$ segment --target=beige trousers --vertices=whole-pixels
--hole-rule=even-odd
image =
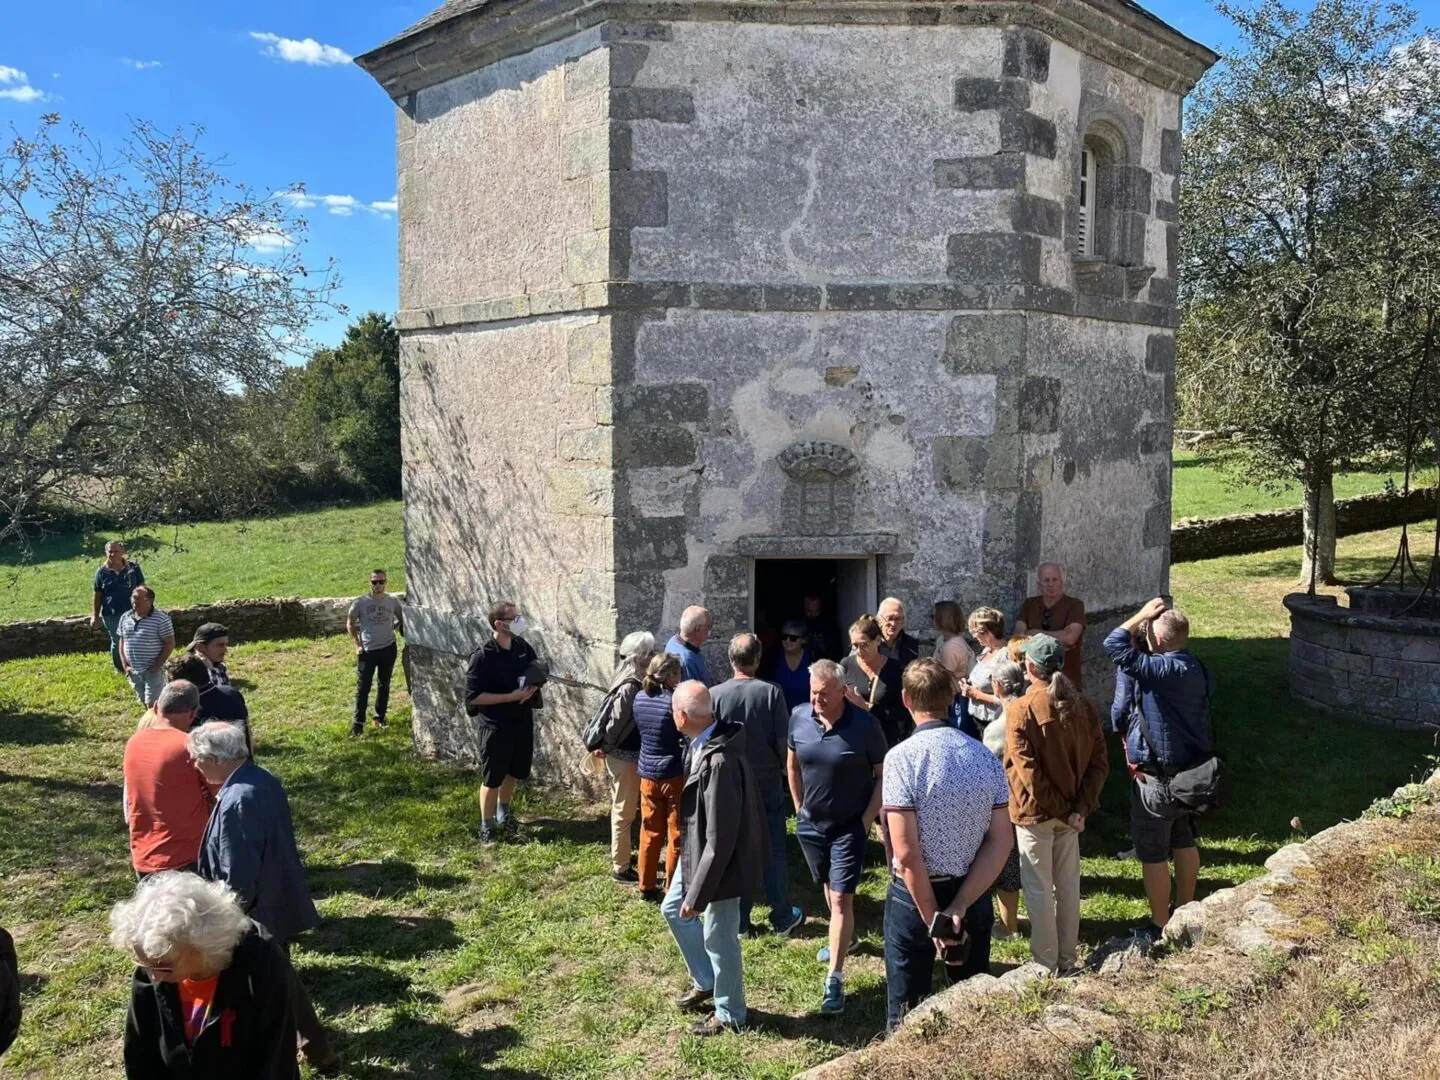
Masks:
[[[632,831],[638,809],[640,780],[637,763],[607,755],[604,761],[611,781],[612,801],[611,826],[611,854],[612,869],[618,872],[629,868],[632,849]]]
[[[1039,824],[1016,826],[1022,884],[1031,925],[1031,947],[1033,960],[1052,971],[1070,969],[1076,963],[1079,926],[1080,894],[1080,861],[1078,833],[1063,821],[1052,819]]]

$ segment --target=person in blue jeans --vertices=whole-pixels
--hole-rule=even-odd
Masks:
[[[890,751],[884,766],[883,803],[895,865],[885,903],[884,928],[887,987],[887,1030],[894,1031],[909,1010],[930,993],[936,952],[940,951],[951,983],[988,970],[994,915],[989,892],[1004,866],[1014,840],[1008,809],[1010,794],[1004,769],[991,752],[947,722],[953,695],[952,674],[935,659],[911,662],[903,677],[902,696],[917,725],[911,737]],[[941,916],[941,936],[931,938],[931,926]],[[968,939],[968,949],[948,942]]]
[[[867,832],[880,812],[882,774],[887,745],[876,718],[845,699],[845,670],[835,661],[821,660],[811,666],[811,703],[793,710],[788,741],[788,781],[797,811],[796,835],[815,882],[823,887],[829,918],[829,944],[817,952],[817,961],[828,966],[820,1010],[832,1014],[844,1009],[844,960],[857,944],[854,899],[862,871]]]
[[[780,687],[755,677],[762,658],[762,644],[756,634],[746,632],[733,636],[727,652],[735,677],[711,689],[713,713],[719,723],[738,723],[746,729],[746,753],[759,791],[767,828],[768,848],[764,872],[765,897],[770,908],[770,925],[775,934],[786,937],[805,922],[802,909],[790,903],[788,883],[787,814],[784,779],[790,712]],[[741,931],[749,935],[757,931],[751,922],[752,899],[747,895],[741,900]]]
[[[131,609],[131,597],[134,590],[146,582],[141,567],[127,559],[125,545],[116,539],[105,544],[105,561],[96,571],[93,581],[92,612],[89,625],[97,631],[103,625],[109,636],[112,663],[118,673],[124,674],[125,670],[120,651],[118,628],[121,617]]]
[[[709,694],[703,682],[692,680],[679,684],[672,697],[675,727],[691,741],[681,801],[681,815],[684,838],[680,864],[661,907],[691,977],[692,987],[676,1001],[680,1010],[712,1013],[689,1029],[692,1035],[706,1037],[743,1029],[747,1018],[739,931],[741,898],[750,895],[760,879],[764,856],[764,830],[756,782],[745,752],[747,732],[743,725],[715,719]]]

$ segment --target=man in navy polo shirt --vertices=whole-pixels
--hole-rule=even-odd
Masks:
[[[119,650],[118,624],[122,616],[131,609],[131,595],[136,588],[146,582],[139,564],[127,560],[125,545],[117,540],[105,544],[105,561],[94,574],[91,627],[98,630],[103,625],[109,635],[112,663],[118,672],[125,673]]]
[[[708,639],[711,628],[711,616],[706,608],[699,606],[689,606],[682,613],[678,633],[666,642],[665,651],[680,658],[683,679],[700,681],[709,688],[714,684],[707,662],[700,649]]]
[[[796,835],[816,883],[822,884],[830,915],[828,944],[816,957],[828,966],[821,1009],[825,1012],[838,1013],[844,1008],[843,964],[845,956],[855,945],[854,895],[861,875],[866,833],[880,812],[882,765],[887,746],[877,722],[870,714],[846,702],[844,671],[834,660],[820,660],[810,666],[810,703],[796,708],[791,715],[788,745],[788,779],[796,811]]]

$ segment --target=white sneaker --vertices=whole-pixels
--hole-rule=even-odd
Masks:
[[[1136,849],[1133,846],[1126,850],[1118,852],[1115,857],[1118,861],[1137,861]]]

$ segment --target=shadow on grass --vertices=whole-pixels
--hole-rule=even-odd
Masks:
[[[328,918],[303,941],[308,949],[343,956],[371,955],[393,960],[414,958],[430,952],[458,948],[462,943],[450,919],[415,916],[365,915]]]
[[[362,861],[340,866],[310,863],[306,870],[311,889],[316,899],[343,893],[351,893],[377,899],[391,899],[411,893],[420,888],[449,889],[466,883],[466,879],[450,873],[421,872],[412,862],[388,861]]]
[[[813,1039],[846,1047],[862,1046],[883,1035],[886,1024],[886,988],[884,983],[847,987],[844,1013],[838,1016],[812,1011],[796,1016],[748,1009],[747,1026],[761,1033],[777,1035],[786,1039]],[[941,990],[947,985],[943,976],[937,972],[931,992]]]
[[[340,1015],[352,1009],[373,1005],[390,1005],[413,996],[410,980],[375,965],[357,962],[338,965],[319,966],[298,962],[296,967],[313,1000],[330,1016]]]
[[[19,746],[55,745],[67,742],[81,734],[81,725],[72,717],[50,713],[0,710],[0,745]]]
[[[510,1025],[501,1025],[463,1034],[447,1026],[403,1015],[395,1017],[388,1027],[356,1034],[338,1034],[335,1039],[336,1048],[343,1061],[355,1063],[345,1065],[343,1075],[368,1080],[389,1080],[399,1074],[443,1078],[467,1078],[482,1076],[492,1080],[543,1080],[545,1074],[507,1067],[487,1068],[497,1055],[521,1042],[520,1033]],[[410,1067],[398,1073],[393,1067],[367,1064],[371,1060],[399,1061]]]
[[[543,843],[549,841],[566,841],[578,844],[602,843],[608,845],[609,839],[609,816],[577,815],[569,818],[549,817],[524,819],[523,826],[525,840]]]

